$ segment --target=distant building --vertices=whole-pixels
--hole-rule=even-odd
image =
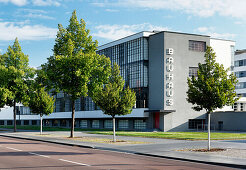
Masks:
[[[98,48],[98,53],[103,54],[111,59],[112,63],[116,62],[120,66],[121,76],[125,79],[126,85],[133,89],[136,93],[137,100],[134,108],[132,114],[117,117],[117,129],[123,129],[134,130],[159,129],[163,131],[186,131],[192,129],[196,129],[200,126],[206,124],[206,118],[205,111],[197,112],[191,109],[192,105],[188,103],[186,99],[187,83],[187,77],[197,76],[198,63],[204,62],[204,56],[207,45],[212,46],[217,55],[217,61],[222,64],[228,69],[233,61],[235,41],[231,41],[211,38],[205,35],[189,34],[176,32],[162,31],[146,32],[144,31],[103,45]],[[85,98],[76,99],[76,126],[83,128],[112,128],[112,121],[110,116],[104,115],[89,97]],[[71,103],[67,95],[61,93],[56,95],[56,111],[49,116],[44,116],[44,124],[47,126],[69,126],[71,115]],[[25,115],[23,109],[20,105],[20,124],[27,124],[38,123],[38,116],[34,115]],[[0,124],[9,124],[12,119],[12,114],[4,114],[0,113]],[[232,110],[232,106],[225,109]]]

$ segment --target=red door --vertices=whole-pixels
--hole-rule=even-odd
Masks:
[[[154,128],[159,129],[160,113],[159,112],[155,112],[154,115],[154,119],[155,125],[154,123]]]

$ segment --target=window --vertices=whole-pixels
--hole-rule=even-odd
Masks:
[[[31,121],[32,125],[37,125],[37,120],[33,120]]]
[[[24,120],[24,125],[29,125],[29,120]]]
[[[92,128],[99,128],[99,120],[92,120]]]
[[[105,120],[104,123],[104,128],[111,129],[113,128],[113,121],[111,120]]]
[[[21,125],[21,120],[16,120],[16,125]]]
[[[233,105],[234,111],[237,111],[237,103],[233,103],[235,104]]]
[[[97,53],[101,55],[103,54],[108,57],[110,58],[111,62],[112,63],[116,62],[120,67],[120,73],[123,78],[125,81],[125,85],[128,86],[136,92],[136,97],[137,103],[136,107],[139,108],[147,108],[148,106],[148,69],[149,65],[148,60],[148,42],[147,38],[138,38],[133,40],[129,41],[97,51]]]
[[[189,77],[193,77],[191,76],[197,77],[198,67],[189,67]]]
[[[0,120],[0,125],[4,125],[4,120]]]
[[[189,119],[189,123],[188,121],[189,125],[189,129],[204,129],[205,127],[205,119]]]
[[[146,121],[144,120],[134,120],[134,129],[146,129]]]
[[[58,126],[58,120],[53,120],[52,122],[52,126]]]
[[[51,126],[51,121],[49,120],[44,120],[44,125],[47,126]]]
[[[244,111],[244,104],[242,103],[240,103],[240,111]]]
[[[238,71],[240,72],[235,72],[235,75],[237,78],[246,77],[246,71]]]
[[[7,120],[7,125],[12,125],[13,121],[12,123],[12,120]]]
[[[235,88],[237,89],[241,89],[246,88],[246,82],[240,82],[236,84]]]
[[[205,52],[206,48],[206,42],[201,41],[197,41],[189,40],[189,50],[193,51],[204,52]]]
[[[60,126],[65,127],[66,127],[66,120],[60,120]]]
[[[87,120],[81,120],[80,123],[80,128],[87,128]]]
[[[128,120],[120,120],[119,119],[118,124],[119,129],[127,129],[129,127],[128,124]]]

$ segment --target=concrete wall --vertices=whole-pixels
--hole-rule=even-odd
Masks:
[[[164,49],[173,48],[174,52],[171,56],[174,58],[173,69],[172,74],[173,72],[174,77],[172,81],[174,86],[173,89],[173,94],[172,98],[174,103],[172,106],[168,106],[165,100],[169,98],[166,96],[167,90],[166,84],[168,83],[168,79],[164,79],[164,110],[177,110],[171,114],[166,115],[165,127],[165,131],[183,131],[188,130],[188,119],[194,119],[200,117],[205,118],[204,111],[197,112],[192,109],[192,105],[188,103],[186,99],[187,97],[186,93],[188,89],[187,82],[187,78],[189,75],[189,67],[198,67],[198,63],[204,62],[204,52],[200,52],[194,51],[189,50],[189,40],[201,41],[205,41],[206,45],[210,45],[210,40],[208,36],[203,36],[188,34],[183,34],[168,32],[164,32]],[[167,73],[167,70],[165,69],[168,65],[168,63],[164,61],[164,77]],[[164,57],[165,61],[170,55],[167,55],[167,53],[164,53]]]
[[[215,112],[211,114],[211,124],[215,125],[215,127],[218,131],[219,127],[218,122],[221,121],[223,122],[223,129],[221,130],[230,131],[246,131],[246,112]]]
[[[152,110],[163,110],[164,108],[164,58],[164,32],[162,32],[153,35],[149,37],[149,109]]]

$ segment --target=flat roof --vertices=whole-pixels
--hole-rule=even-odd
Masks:
[[[102,45],[98,47],[98,50],[100,50],[111,47],[112,46],[114,46],[128,41],[142,37],[148,37],[154,34],[162,33],[165,32],[170,33],[181,34],[197,36],[209,37],[211,36],[206,35],[194,34],[190,33],[186,33],[170,31],[159,31],[153,30],[155,31],[144,31],[130,35],[113,41]]]

